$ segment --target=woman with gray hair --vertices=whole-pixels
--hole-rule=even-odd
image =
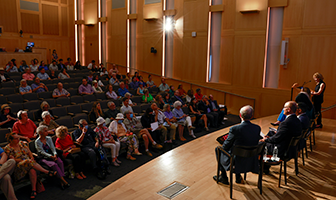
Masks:
[[[175,125],[175,127],[178,127],[179,135],[179,137],[181,141],[185,141],[186,140],[183,136],[184,126],[181,124],[177,124],[177,119],[171,111],[171,106],[169,104],[165,104],[163,107],[163,111],[167,119],[168,117],[169,121]]]
[[[183,124],[181,125],[186,126],[188,127],[189,135],[190,135],[194,138],[196,138],[196,137],[193,132],[193,130],[196,128],[192,126],[192,124],[190,116],[186,115],[181,108],[182,107],[182,103],[179,101],[175,101],[174,104],[174,108],[172,112],[178,121],[178,124]]]
[[[57,129],[59,126],[53,119],[52,121],[51,114],[50,115],[49,111],[43,111],[41,115],[41,116],[43,120],[43,121],[39,123],[39,126],[43,125],[46,126],[48,131],[47,131],[49,135],[51,135],[55,134],[56,127]]]
[[[61,188],[64,189],[70,186],[70,185],[64,178],[64,167],[63,162],[57,155],[57,154],[52,138],[48,136],[48,132],[47,131],[48,127],[44,125],[42,125],[37,128],[37,133],[39,136],[35,141],[35,146],[38,153],[40,155],[43,157],[39,162],[44,164],[54,171],[58,171],[57,172],[56,176],[60,179],[61,184]]]

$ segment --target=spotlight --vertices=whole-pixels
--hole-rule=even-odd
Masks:
[[[166,31],[172,31],[173,29],[173,27],[174,23],[172,18],[171,17],[167,17],[165,23],[165,27],[164,27]]]

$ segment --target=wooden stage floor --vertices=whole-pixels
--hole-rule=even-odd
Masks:
[[[176,181],[190,187],[190,188],[173,199],[177,200],[204,199],[229,199],[229,186],[217,185],[212,177],[216,172],[216,168],[215,147],[219,145],[216,141],[217,137],[228,132],[229,128],[225,128],[216,132],[209,134],[172,150],[138,168],[106,187],[88,199],[92,200],[111,199],[125,200],[129,199],[152,200],[162,200],[168,199],[157,194],[157,192]],[[316,146],[314,146],[313,151],[308,153],[309,158],[305,160],[305,166],[302,165],[302,158],[299,158],[299,170],[300,174],[296,176],[294,170],[294,161],[289,161],[287,170],[288,184],[286,187],[282,176],[281,188],[278,188],[279,166],[272,167],[270,175],[263,175],[263,195],[260,195],[257,186],[257,174],[248,173],[245,184],[233,184],[233,199],[302,199],[306,200],[313,199],[336,199],[336,142],[335,140],[336,120],[323,119],[323,129],[317,129],[316,134]],[[276,115],[253,120],[253,123],[260,125],[263,133],[267,133],[271,122],[275,121],[277,117]]]

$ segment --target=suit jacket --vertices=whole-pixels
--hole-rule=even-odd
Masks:
[[[268,147],[269,153],[272,153],[274,146],[277,146],[278,150],[278,157],[282,158],[284,155],[292,138],[292,137],[296,137],[301,135],[301,133],[302,129],[300,120],[299,120],[295,114],[293,114],[289,116],[282,122],[281,122],[278,128],[277,133],[269,138],[268,138],[264,141],[267,143],[274,144],[271,146],[267,145]],[[294,149],[291,149],[289,154],[294,156]]]
[[[231,153],[232,147],[235,145],[249,146],[253,146],[258,145],[259,141],[261,138],[260,134],[261,128],[257,125],[253,124],[249,121],[243,121],[241,124],[231,127],[229,133],[228,137],[223,144],[223,149],[230,153]],[[256,157],[247,158],[235,157],[235,173],[252,172],[256,173],[259,171],[258,160],[258,156],[254,156]],[[229,170],[230,166],[230,160],[225,154],[221,154],[221,163],[225,170]]]
[[[202,112],[206,114],[207,112],[208,114],[208,107],[210,110],[211,113],[212,111],[210,104],[208,105],[210,106],[206,105],[203,101],[200,101],[198,104],[198,108],[200,111],[204,111]]]
[[[210,106],[212,111],[214,110],[212,109],[216,109],[220,110],[219,106],[217,102],[217,100],[212,100],[214,101],[209,100]],[[212,101],[214,103],[215,107],[212,106]]]
[[[182,104],[183,106],[185,103],[182,97],[176,97],[175,95],[171,97],[171,100],[174,105],[175,100],[176,101],[180,101]]]
[[[307,130],[310,126],[310,121],[308,115],[305,113],[304,113],[298,116],[299,121],[300,120],[302,128],[302,130]]]

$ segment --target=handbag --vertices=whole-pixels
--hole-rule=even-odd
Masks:
[[[74,147],[76,148],[73,148],[70,150],[69,151],[70,154],[74,154],[82,151],[81,150],[79,147]]]
[[[36,191],[37,193],[41,193],[41,192],[45,191],[45,189],[43,183],[42,184],[41,180],[38,180],[36,184]]]

